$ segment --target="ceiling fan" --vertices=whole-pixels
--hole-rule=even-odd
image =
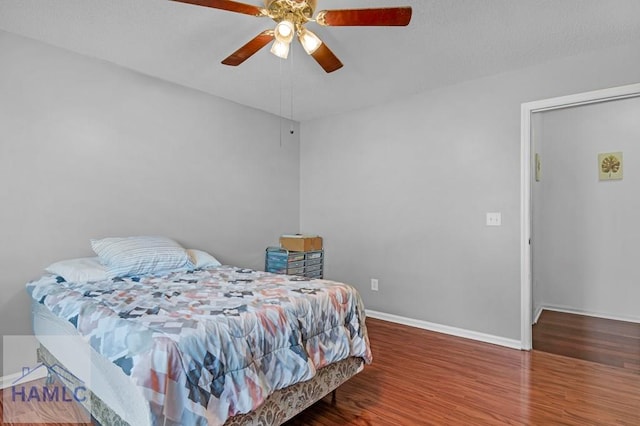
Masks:
[[[405,26],[409,24],[412,14],[411,7],[376,8],[327,10],[319,11],[313,18],[316,7],[316,0],[264,0],[265,8],[230,0],[171,0],[178,2],[202,6],[260,17],[269,17],[276,22],[275,29],[266,29],[221,62],[226,65],[236,66],[242,63],[272,41],[271,53],[286,60],[291,42],[296,34],[306,53],[311,55],[327,73],[335,71],[343,66],[341,62],[319,37],[304,26],[309,22],[314,22],[323,26]]]

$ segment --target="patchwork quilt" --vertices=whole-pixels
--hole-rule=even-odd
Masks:
[[[154,425],[222,425],[230,416],[255,410],[274,391],[312,378],[319,368],[351,356],[361,357],[369,364],[372,358],[364,320],[365,316],[362,300],[354,288],[344,283],[273,274],[227,266],[217,268],[173,273],[163,277],[116,278],[108,281],[82,284],[66,282],[62,277],[47,275],[27,284],[27,290],[36,301],[47,306],[55,315],[69,321],[95,350],[120,367],[142,391],[149,402]]]

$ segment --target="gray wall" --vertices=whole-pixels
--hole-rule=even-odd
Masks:
[[[369,309],[513,339],[520,339],[520,104],[526,102],[640,81],[640,45],[600,51],[419,94],[409,98],[351,113],[302,123],[301,136],[301,228],[303,232],[318,233],[326,239],[326,277],[350,282],[359,288]],[[502,211],[503,227],[485,227],[485,213]],[[370,278],[379,278],[380,292],[370,291]]]
[[[278,117],[66,51],[0,31],[0,234],[2,241],[0,248],[0,334],[30,334],[29,303],[24,283],[39,276],[47,265],[59,259],[92,255],[88,239],[102,236],[160,234],[174,238],[184,245],[210,251],[225,263],[262,269],[265,247],[277,243],[279,235],[299,229],[299,131],[290,137],[288,122],[280,142],[280,121]]]
[[[539,295],[536,308],[543,306],[568,309],[607,316],[640,320],[640,271],[637,266],[640,231],[638,216],[640,209],[640,97],[540,113],[534,131],[536,148],[543,151],[544,178],[534,186],[534,197],[540,201],[534,208],[536,219],[533,236],[538,255],[534,260],[534,292]],[[598,153],[623,151],[623,180],[598,181]]]

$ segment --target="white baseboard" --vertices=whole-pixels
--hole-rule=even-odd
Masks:
[[[522,347],[520,340],[510,339],[498,336],[478,332],[415,319],[370,310],[366,310],[367,316],[374,318],[396,323],[419,328],[441,333],[483,342],[520,350]]]
[[[637,323],[640,323],[640,317],[633,317],[617,315],[608,314],[596,312],[573,308],[565,306],[551,305],[543,305],[540,309],[540,311],[545,310],[581,315],[605,319]],[[538,318],[536,317],[536,323]]]
[[[0,390],[8,388],[12,386],[14,382],[18,381],[19,379],[23,377],[23,373],[15,373],[13,374],[7,375],[0,377]],[[34,371],[29,377],[29,381],[33,381],[41,379],[47,376],[47,370],[48,369],[44,368],[39,371]]]
[[[544,306],[539,306],[536,310],[534,316],[534,318],[532,322],[532,325],[535,325],[538,321],[542,312],[545,308]]]

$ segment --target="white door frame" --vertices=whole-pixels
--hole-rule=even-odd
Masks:
[[[525,103],[521,104],[521,346],[523,350],[532,350],[532,311],[531,307],[532,295],[532,264],[530,244],[531,232],[531,179],[533,167],[531,157],[531,117],[533,113],[608,101],[640,96],[640,83],[623,86]]]

